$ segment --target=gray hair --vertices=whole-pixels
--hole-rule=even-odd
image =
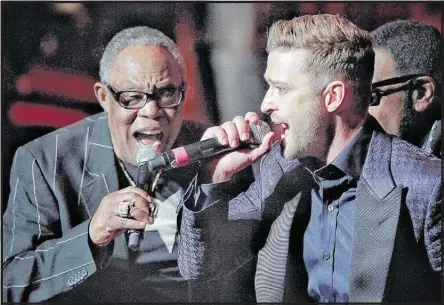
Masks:
[[[160,31],[146,26],[139,26],[125,29],[116,34],[107,45],[100,61],[100,69],[99,74],[102,82],[109,82],[109,75],[116,58],[120,51],[130,46],[139,45],[146,45],[161,46],[170,52],[179,65],[183,77],[183,59],[178,47],[175,42]]]

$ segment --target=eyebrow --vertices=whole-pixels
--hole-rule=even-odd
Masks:
[[[179,88],[181,86],[176,86],[170,83],[168,84],[163,85],[155,86],[155,89],[160,90],[170,90]]]
[[[165,90],[171,90],[179,88],[181,86],[176,86],[170,83],[166,83],[168,84],[165,84],[157,86],[154,87],[154,91]],[[121,91],[138,92],[147,93],[146,91],[142,90],[135,86],[131,86],[131,87],[125,90],[121,90]]]
[[[284,86],[290,86],[290,84],[284,81],[280,81],[271,79],[266,75],[264,75],[264,77],[265,81],[269,84]]]

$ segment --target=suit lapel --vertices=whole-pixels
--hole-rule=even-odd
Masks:
[[[109,130],[107,114],[93,118],[97,121],[92,125],[89,140],[87,144],[88,148],[84,173],[84,181],[82,189],[82,198],[87,206],[92,217],[96,211],[101,201],[107,194],[119,190],[119,185],[114,152]]]
[[[107,114],[105,113],[97,117],[91,118],[97,121],[93,124],[88,143],[88,148],[84,174],[84,182],[81,195],[83,200],[88,207],[91,218],[97,210],[103,198],[108,194],[119,190],[119,184],[117,168],[112,141],[111,140]],[[114,251],[114,256],[127,258],[129,253],[124,236],[123,234],[115,240]]]
[[[282,212],[271,227],[269,234],[264,247],[259,251],[258,258],[255,280],[256,297],[258,302],[282,302],[284,294],[284,288],[285,272],[287,261],[290,233],[294,215],[299,204],[302,192],[285,204]]]
[[[391,145],[391,139],[385,135],[378,132],[374,132],[361,178],[358,184],[357,191],[354,235],[353,240],[353,249],[350,274],[350,302],[382,302],[390,263],[393,251],[402,197],[402,186],[395,186],[390,171]]]

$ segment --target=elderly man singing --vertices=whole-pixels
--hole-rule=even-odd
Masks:
[[[169,302],[187,299],[186,283],[177,270],[177,208],[183,193],[194,174],[193,169],[185,168],[174,171],[174,175],[167,173],[153,175],[150,195],[137,186],[137,153],[142,146],[149,147],[158,154],[175,146],[198,141],[204,130],[199,124],[183,121],[183,105],[186,88],[183,71],[183,60],[175,43],[160,31],[146,27],[135,27],[121,31],[108,43],[100,63],[100,80],[94,87],[97,99],[105,111],[37,139],[19,148],[15,155],[11,173],[11,192],[3,221],[3,302],[35,302],[47,300]],[[142,230],[143,237],[137,252],[130,251],[127,246],[127,229]]]

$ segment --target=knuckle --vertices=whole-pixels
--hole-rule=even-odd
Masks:
[[[232,126],[233,124],[233,122],[231,121],[226,121],[228,122],[224,122],[221,126],[224,130],[225,128],[229,127],[228,128]]]
[[[216,126],[214,127],[212,127],[208,129],[207,130],[204,134],[207,135],[211,135],[219,131],[220,129],[220,127]]]
[[[254,112],[247,112],[247,115],[246,113],[245,117],[252,118],[256,118],[257,114]]]
[[[111,227],[107,226],[104,228],[104,233],[106,234],[103,234],[107,237],[111,236],[111,235],[113,232],[114,231]]]
[[[140,197],[145,198],[143,197],[148,197],[148,193],[144,190],[143,189],[139,189],[140,191],[140,195],[139,193]]]

